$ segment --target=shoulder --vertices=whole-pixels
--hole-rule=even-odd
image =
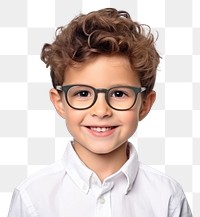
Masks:
[[[190,208],[189,206],[182,187],[176,180],[169,176],[151,167],[141,163],[139,163],[139,167],[137,177],[133,187],[134,191],[138,198],[145,200],[143,201],[148,201],[151,205],[151,207],[158,207],[155,209],[158,209],[160,213],[162,213],[164,209],[168,214],[168,216],[183,216],[179,213],[188,213],[185,215],[189,216],[187,217],[192,216],[191,213]],[[157,206],[159,203],[159,207]]]
[[[14,190],[10,206],[9,215],[7,216],[18,216],[22,217],[29,216],[39,216],[36,208],[34,207],[40,207],[40,202],[42,207],[43,206],[44,206],[46,202],[48,205],[48,200],[52,197],[54,189],[57,189],[57,185],[58,187],[61,179],[62,181],[62,177],[66,175],[66,173],[61,161],[58,161],[51,165],[47,166],[43,169],[28,177],[17,186]]]
[[[138,172],[141,177],[144,181],[147,180],[154,186],[155,184],[158,188],[160,187],[169,189],[173,191],[182,191],[182,187],[176,180],[169,176],[151,167],[140,162],[139,165],[139,172]]]
[[[36,188],[45,188],[45,186],[47,186],[55,184],[66,174],[66,172],[63,166],[61,161],[57,161],[57,162],[45,167],[37,172],[29,176],[19,184],[16,188],[16,190],[20,191],[27,190],[36,186],[38,187]]]
[[[139,162],[139,172],[143,173],[149,176],[156,177],[159,179],[160,178],[167,179],[169,181],[176,182],[173,178],[165,174],[165,173],[153,168],[154,167],[152,167],[141,162]]]

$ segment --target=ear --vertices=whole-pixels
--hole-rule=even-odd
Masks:
[[[65,119],[65,107],[61,94],[59,94],[57,90],[53,88],[49,91],[49,93],[51,102],[52,102],[57,112],[61,117]]]
[[[140,109],[139,118],[140,121],[145,118],[151,109],[152,106],[156,98],[156,92],[154,91],[152,91],[143,99],[142,104]]]

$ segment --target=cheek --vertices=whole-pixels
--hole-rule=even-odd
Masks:
[[[84,115],[82,111],[81,112],[79,111],[74,110],[69,108],[70,109],[66,109],[65,117],[65,121],[68,129],[69,131],[73,131],[74,127],[75,129],[77,125],[78,127],[83,120],[84,118]]]
[[[72,111],[71,113],[67,114],[65,119],[65,123],[68,131],[70,134],[70,135],[74,137],[76,133],[77,129],[76,131],[76,127],[78,122],[77,116],[74,115]]]
[[[138,125],[139,119],[139,111],[132,110],[127,112],[121,116],[121,119],[124,124],[124,126],[128,129],[126,130],[135,131]]]

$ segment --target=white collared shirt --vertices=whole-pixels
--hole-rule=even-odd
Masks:
[[[27,179],[19,186],[15,189],[11,203],[8,217],[98,217],[192,217],[189,206],[182,189],[177,182],[165,175],[145,165],[139,163],[137,154],[135,148],[130,143],[130,155],[129,159],[118,172],[105,179],[102,184],[95,173],[86,167],[80,160],[69,142],[62,160],[51,165]]]

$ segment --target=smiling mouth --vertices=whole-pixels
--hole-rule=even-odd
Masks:
[[[97,126],[99,127],[92,126],[90,127],[86,127],[92,131],[100,133],[103,132],[101,133],[106,132],[107,132],[115,128],[116,128],[116,126],[112,127],[101,127]]]

